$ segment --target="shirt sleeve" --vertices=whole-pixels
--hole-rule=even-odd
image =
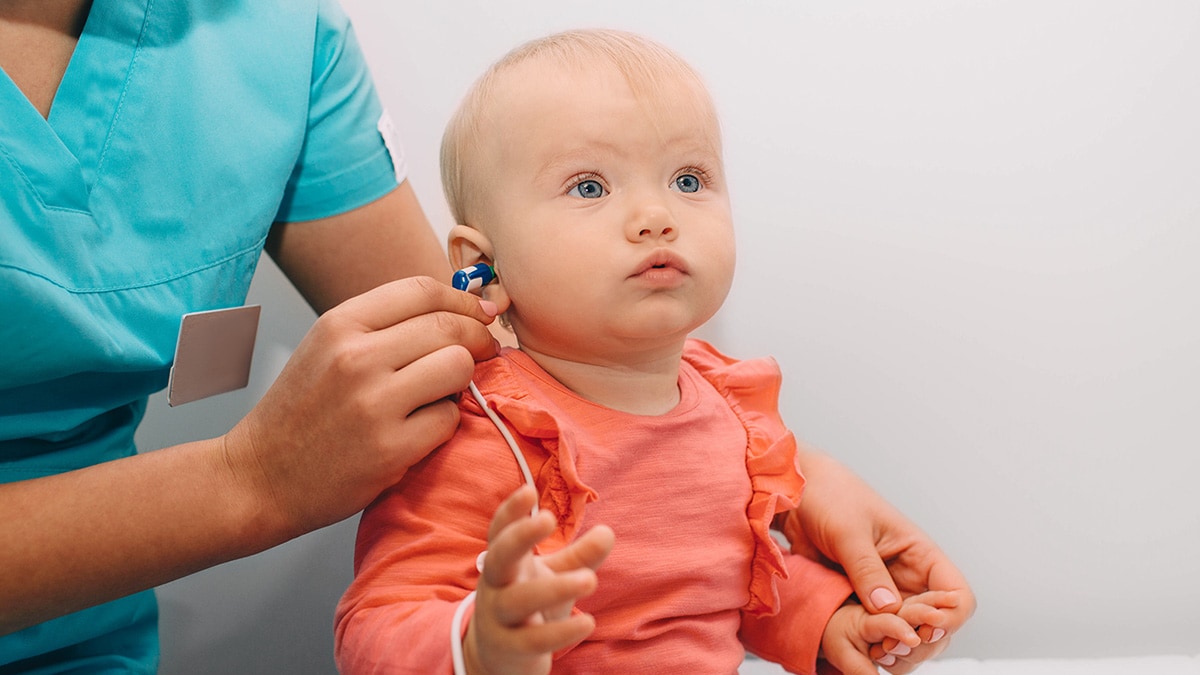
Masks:
[[[765,659],[779,664],[790,672],[805,675],[828,672],[823,662],[818,662],[818,655],[825,627],[832,615],[852,593],[852,588],[845,576],[801,555],[789,554],[785,557],[789,578],[777,582],[780,612],[769,616],[756,616],[744,611],[739,637],[749,651]]]
[[[487,419],[465,415],[457,436],[410,469],[403,479],[366,509],[360,521],[355,554],[355,578],[337,606],[335,625],[335,653],[339,672],[348,675],[375,673],[452,674],[450,631],[454,611],[478,582],[475,560],[487,547],[487,532],[494,509],[521,481],[514,464],[498,466],[508,451]]]
[[[335,215],[372,202],[393,190],[404,175],[403,157],[399,155],[397,143],[390,144],[398,155],[393,157],[383,136],[383,111],[366,63],[348,17],[334,0],[319,0],[306,132],[297,163],[288,181],[276,220],[284,222],[309,220]]]

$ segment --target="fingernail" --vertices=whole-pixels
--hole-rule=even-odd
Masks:
[[[494,317],[499,313],[497,305],[494,302],[486,300],[480,300],[479,303],[482,310],[490,317]]]
[[[889,655],[900,656],[902,657],[910,654],[912,650],[909,646],[903,643],[897,643],[888,653]]]
[[[946,635],[946,630],[939,628],[934,628],[931,636],[929,640],[930,644],[936,643]]]
[[[895,596],[887,589],[881,587],[872,591],[869,597],[873,605],[877,609],[890,605],[896,602]]]
[[[883,666],[888,667],[893,666],[896,662],[896,657],[890,654],[888,654],[875,660],[876,663]]]

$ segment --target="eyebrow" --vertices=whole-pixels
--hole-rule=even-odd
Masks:
[[[597,164],[601,161],[622,154],[614,144],[599,141],[581,144],[562,152],[556,152],[544,163],[540,166],[535,174],[535,181],[540,182],[547,177],[565,172],[578,165]]]
[[[598,164],[602,161],[614,157],[621,158],[624,153],[616,144],[599,141],[581,143],[567,151],[557,152],[538,168],[534,176],[535,181],[540,182],[548,177],[569,171],[574,171],[579,165]],[[692,141],[692,136],[681,135],[666,142],[668,146],[679,144],[682,148],[683,154],[693,156],[720,163],[721,159],[720,145],[709,142]]]

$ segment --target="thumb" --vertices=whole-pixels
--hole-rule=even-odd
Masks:
[[[874,541],[869,538],[848,536],[837,541],[835,555],[848,577],[860,602],[871,613],[889,612],[893,613],[899,610],[901,596],[884,562],[880,557],[875,547]]]

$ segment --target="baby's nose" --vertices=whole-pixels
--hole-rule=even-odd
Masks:
[[[647,239],[674,239],[678,234],[678,226],[669,210],[663,205],[650,205],[639,210],[627,225],[627,236],[632,241],[639,241]]]

